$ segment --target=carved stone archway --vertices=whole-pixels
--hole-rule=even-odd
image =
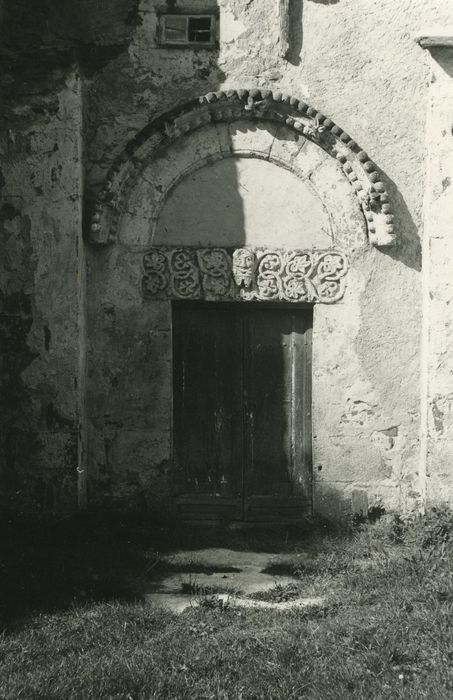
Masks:
[[[314,144],[339,163],[357,198],[365,217],[369,240],[372,245],[379,247],[393,246],[396,241],[390,197],[375,165],[355,141],[330,119],[299,99],[265,89],[247,90],[233,90],[211,93],[193,100],[166,113],[151,122],[130,141],[124,150],[115,160],[96,199],[90,224],[89,239],[95,245],[109,245],[117,240],[118,224],[126,202],[142,172],[151,161],[177,140],[207,125],[247,120],[258,122],[272,122],[285,126]]]

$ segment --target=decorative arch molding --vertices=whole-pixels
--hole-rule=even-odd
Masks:
[[[393,246],[396,241],[390,197],[374,163],[353,139],[330,119],[303,101],[281,93],[262,89],[212,92],[184,104],[164,114],[152,121],[129,142],[123,152],[116,158],[108,172],[103,185],[96,199],[90,225],[89,240],[94,244],[105,246],[116,242],[119,221],[125,204],[141,173],[147,165],[175,141],[204,126],[243,120],[271,122],[285,126],[314,144],[340,163],[343,172],[353,189],[366,220],[370,244],[380,247]]]

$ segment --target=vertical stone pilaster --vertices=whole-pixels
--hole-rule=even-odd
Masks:
[[[421,385],[422,389],[421,418],[421,460],[420,479],[422,491],[426,502],[453,501],[453,254],[453,29],[439,33],[432,32],[418,38],[420,45],[429,51],[432,72],[430,82],[426,132],[427,160],[423,249],[423,332]]]

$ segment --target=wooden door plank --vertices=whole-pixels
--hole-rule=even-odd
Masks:
[[[254,519],[267,511],[272,520],[284,511],[299,511],[303,516],[311,511],[311,332],[311,313],[297,309],[262,309],[250,311],[247,318],[248,326],[249,357],[247,365],[247,413],[249,417],[247,425],[248,443],[245,485],[245,507],[247,519]]]
[[[178,469],[177,492],[177,513],[186,521],[223,521],[244,519],[254,522],[292,522],[303,520],[311,510],[311,310],[259,304],[229,304],[197,302],[174,303],[174,461]]]
[[[294,362],[295,370],[295,394],[296,398],[295,407],[295,424],[296,428],[295,439],[297,447],[296,452],[295,471],[294,480],[298,486],[298,493],[312,496],[312,325],[306,317],[299,316],[295,319],[296,335],[299,341],[296,345]]]
[[[173,325],[174,351],[174,460],[177,466],[179,495],[207,496],[218,501],[234,498],[240,501],[242,494],[242,436],[241,416],[237,406],[241,406],[240,385],[241,361],[240,318],[233,308],[215,304],[183,304],[174,306]]]
[[[247,408],[249,443],[249,461],[246,477],[248,495],[290,496],[292,488],[289,469],[291,461],[291,423],[290,419],[291,401],[291,374],[290,347],[292,330],[291,325],[291,316],[283,309],[253,308],[248,315],[248,351],[249,355],[247,379]]]

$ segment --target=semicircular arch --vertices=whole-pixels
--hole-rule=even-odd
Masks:
[[[89,239],[97,245],[107,245],[117,241],[120,222],[129,209],[129,201],[134,197],[140,197],[140,186],[147,186],[147,207],[152,231],[168,198],[179,182],[190,174],[222,158],[241,157],[262,158],[289,170],[308,183],[320,196],[329,215],[342,219],[346,232],[348,212],[363,211],[370,243],[377,246],[392,246],[396,241],[390,197],[375,165],[353,139],[328,118],[301,100],[267,90],[258,89],[210,93],[183,105],[152,121],[130,141],[111,166],[95,202],[90,225]],[[353,249],[367,242],[360,235],[352,233],[337,241],[343,247]],[[325,169],[332,173],[332,165],[336,172],[335,186],[331,188]],[[333,228],[338,231],[338,221],[333,221]]]

